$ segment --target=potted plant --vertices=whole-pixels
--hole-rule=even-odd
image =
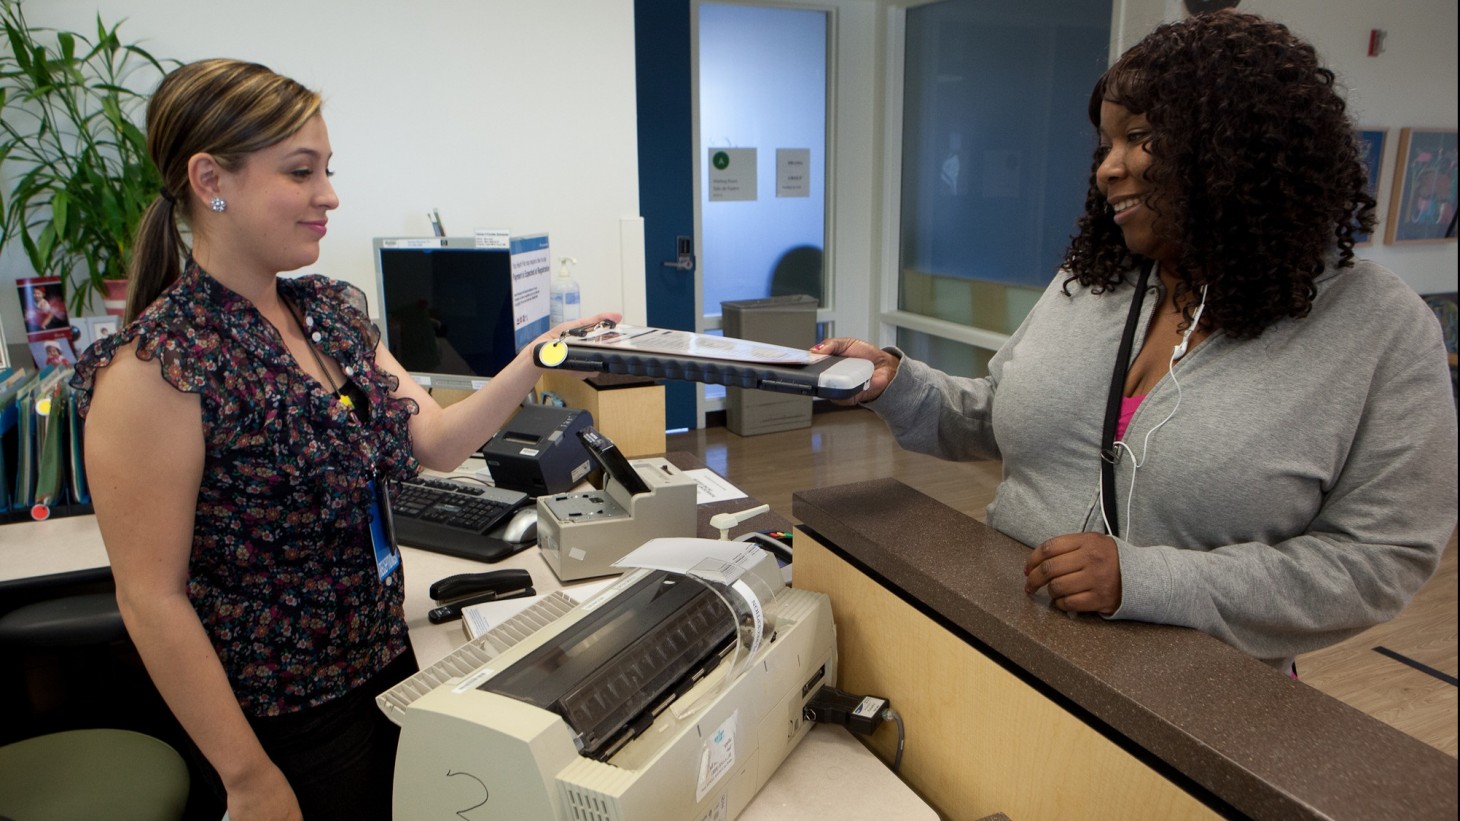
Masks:
[[[95,37],[28,25],[19,0],[0,0],[0,20],[6,40],[0,43],[0,177],[7,181],[0,195],[0,248],[18,242],[37,276],[60,276],[69,290],[67,301],[73,317],[84,314],[94,295],[105,297],[108,281],[125,281],[137,228],[144,211],[160,191],[160,176],[146,153],[145,137],[139,125],[147,98],[168,67],[139,46],[120,41],[117,24],[109,27],[97,16]]]

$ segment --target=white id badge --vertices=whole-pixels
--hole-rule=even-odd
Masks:
[[[371,541],[379,578],[383,581],[400,566],[401,559],[394,535],[394,529],[388,489],[384,483],[372,479],[370,483],[374,502],[369,509]]]

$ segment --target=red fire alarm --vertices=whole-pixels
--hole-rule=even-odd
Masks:
[[[1378,29],[1371,29],[1368,48],[1368,57],[1375,57],[1382,53],[1383,49],[1383,42],[1386,35],[1385,31]]]

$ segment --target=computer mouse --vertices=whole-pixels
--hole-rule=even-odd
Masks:
[[[536,541],[537,531],[537,511],[535,507],[527,507],[517,512],[503,528],[500,538],[506,542],[517,544]]]

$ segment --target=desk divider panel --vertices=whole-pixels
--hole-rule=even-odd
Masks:
[[[905,721],[906,741],[900,776],[944,817],[956,821],[1002,813],[1016,821],[1077,818],[1091,821],[1157,818],[1174,821],[1221,818],[1217,813],[983,654],[972,645],[940,625],[798,528],[795,533],[795,587],[828,594],[837,631],[840,689],[885,697]],[[885,761],[891,762],[896,752],[896,733],[888,726],[871,737],[869,746]]]

